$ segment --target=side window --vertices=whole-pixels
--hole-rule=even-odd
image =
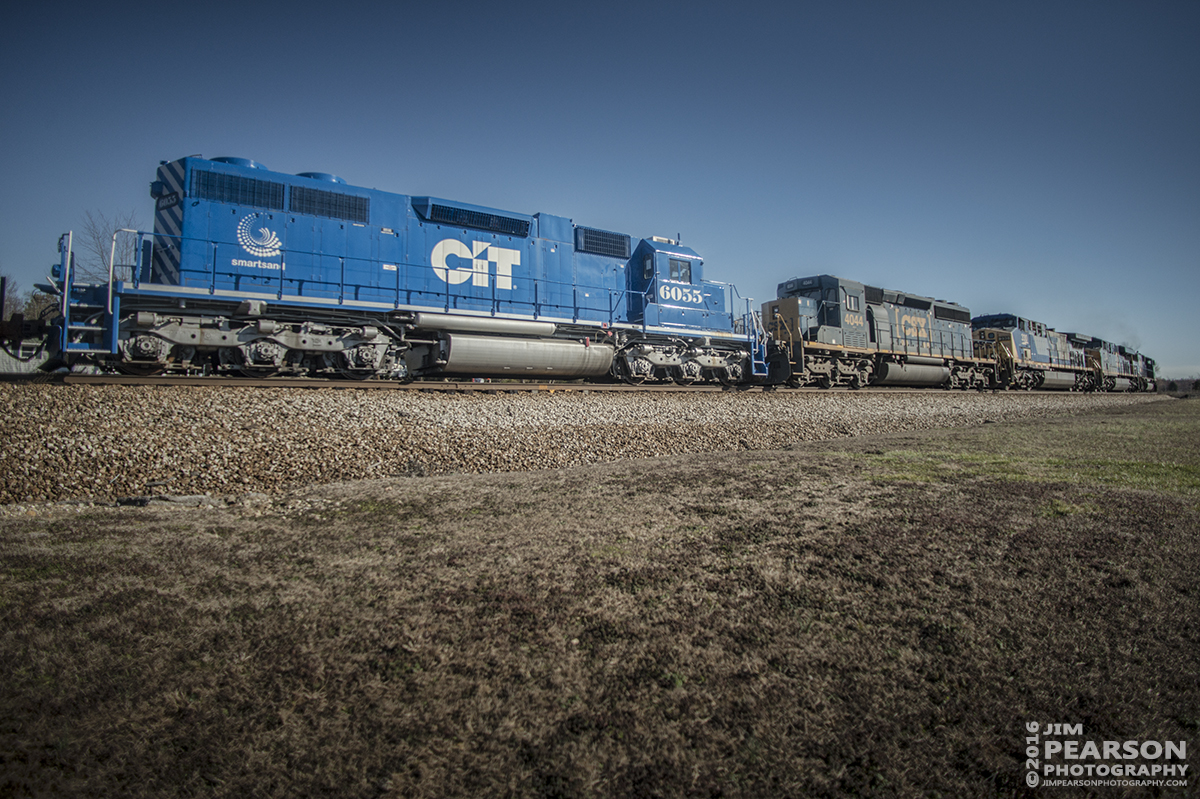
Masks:
[[[669,259],[670,275],[670,279],[683,282],[691,283],[690,265],[689,261],[678,259]]]
[[[654,274],[654,268],[653,255],[646,255],[643,262],[644,270],[643,275],[645,280],[649,280],[653,278]]]
[[[860,307],[860,298],[856,295],[850,295],[848,294],[846,298],[846,306],[848,311],[858,311]]]

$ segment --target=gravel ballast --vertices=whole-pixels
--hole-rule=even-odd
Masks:
[[[1163,400],[1155,395],[997,393],[779,392],[615,393],[581,391],[499,394],[319,389],[262,389],[235,387],[143,387],[0,384],[0,436],[4,442],[0,465],[0,505],[67,500],[111,501],[127,496],[225,496],[277,491],[310,484],[404,475],[537,470],[608,461],[714,451],[778,449],[797,442],[890,432],[966,426],[1059,414],[1074,414],[1123,405]]]

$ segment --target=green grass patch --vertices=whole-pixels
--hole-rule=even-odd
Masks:
[[[934,483],[981,479],[996,479],[1039,482],[1066,482],[1080,485],[1095,484],[1111,487],[1161,491],[1185,495],[1200,493],[1200,466],[1192,464],[1110,459],[1038,458],[940,451],[928,452],[898,451],[883,454],[858,456],[869,462],[871,478],[884,482]]]

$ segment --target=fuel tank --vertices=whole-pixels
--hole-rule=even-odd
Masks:
[[[922,364],[899,364],[891,362],[886,362],[881,366],[872,384],[877,385],[920,386],[937,386],[948,382],[950,377],[950,371],[948,367]]]
[[[1041,384],[1038,388],[1045,390],[1070,390],[1074,388],[1076,384],[1076,379],[1073,373],[1045,371],[1043,374],[1043,380]]]
[[[607,375],[611,368],[615,351],[612,345],[559,339],[523,339],[453,333],[443,335],[436,344],[415,348],[409,356],[409,368],[421,375],[508,378],[545,378],[572,379]]]

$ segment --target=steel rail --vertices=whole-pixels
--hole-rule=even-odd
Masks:
[[[500,394],[523,393],[608,393],[631,392],[662,393],[731,393],[828,394],[832,393],[863,396],[893,394],[965,393],[968,389],[915,388],[909,387],[873,387],[857,390],[844,387],[825,389],[817,387],[790,388],[785,386],[769,387],[750,385],[739,386],[658,384],[592,383],[541,381],[520,382],[424,381],[344,380],[325,378],[258,378],[223,376],[139,376],[115,374],[42,374],[35,378],[27,374],[9,374],[0,376],[0,380],[11,382],[33,382],[62,385],[110,385],[176,387],[232,387],[355,390],[379,390]]]

